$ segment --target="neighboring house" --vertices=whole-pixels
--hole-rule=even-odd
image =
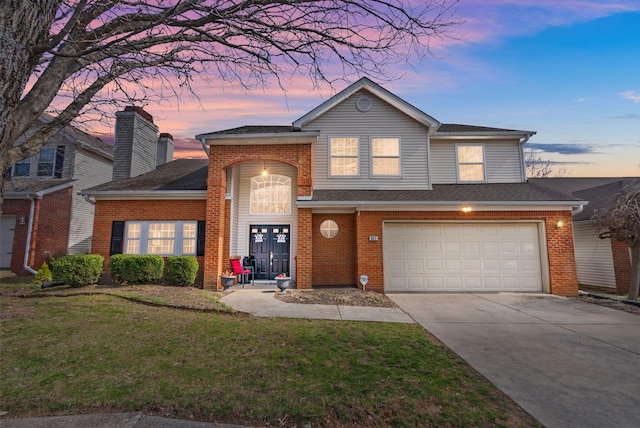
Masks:
[[[195,136],[209,149],[209,161],[181,159],[167,164],[150,173],[97,186],[83,193],[96,200],[93,251],[108,257],[116,253],[191,254],[200,258],[204,288],[220,288],[219,277],[232,256],[252,256],[257,270],[256,279],[271,279],[280,272],[293,276],[298,287],[358,285],[363,274],[368,277],[367,289],[381,292],[474,291],[530,291],[572,296],[578,293],[571,227],[571,213],[585,202],[580,199],[526,182],[522,146],[534,132],[442,123],[364,77],[288,126],[249,126]]]
[[[599,235],[602,231],[595,228],[591,219],[595,212],[607,209],[624,187],[634,182],[639,182],[640,178],[629,178],[615,177],[613,178],[551,178],[531,179],[530,181],[538,185],[564,192],[589,201],[582,211],[576,212],[573,218],[574,245],[578,279],[580,284],[590,286],[615,289],[617,293],[623,294],[628,292],[631,281],[631,259],[629,247],[625,243],[610,239],[600,239]]]
[[[35,273],[50,256],[90,253],[93,230],[94,204],[79,194],[81,190],[111,181],[116,176],[129,176],[150,171],[156,168],[156,151],[151,157],[144,149],[150,145],[155,151],[159,147],[165,147],[163,155],[171,157],[173,144],[168,134],[162,134],[158,145],[157,128],[152,123],[136,133],[132,133],[131,121],[138,115],[130,107],[127,111],[118,113],[126,118],[116,130],[116,140],[132,140],[128,147],[135,147],[134,156],[129,153],[124,154],[134,163],[120,162],[121,170],[114,172],[114,149],[106,143],[71,126],[65,128],[51,139],[37,155],[19,162],[10,169],[3,194],[4,198],[0,223],[0,268],[8,268],[18,274]],[[139,143],[151,139],[150,143]],[[50,120],[47,116],[41,120]]]

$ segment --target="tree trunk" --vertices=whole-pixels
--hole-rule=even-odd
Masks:
[[[640,287],[640,244],[630,248],[631,250],[631,281],[628,298],[631,300],[638,300],[639,293]]]

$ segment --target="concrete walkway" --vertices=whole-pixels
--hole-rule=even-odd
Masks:
[[[571,299],[548,295],[499,293],[493,294],[388,294],[390,298],[418,322],[547,427],[640,427],[640,316]]]
[[[221,301],[240,311],[247,312],[259,317],[279,317],[359,321],[406,323],[416,323],[413,319],[402,310],[398,308],[361,307],[337,305],[321,305],[286,303],[274,298],[275,289],[247,289],[235,290],[221,299]]]

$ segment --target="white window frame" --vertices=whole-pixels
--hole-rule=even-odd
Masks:
[[[401,177],[402,175],[401,146],[401,137],[382,137],[378,136],[376,137],[371,137],[369,150],[370,154],[370,169],[372,177],[388,178],[393,177]],[[398,156],[380,155],[374,155],[374,140],[396,140],[398,147]],[[397,159],[398,165],[398,174],[393,174],[375,173],[374,168],[374,163],[375,159]]]
[[[360,138],[356,136],[334,136],[328,138],[328,176],[331,178],[360,177]],[[333,141],[339,139],[351,139],[355,140],[356,144],[356,148],[357,152],[356,155],[332,155],[332,147]],[[333,167],[333,163],[334,159],[356,159],[356,174],[332,174]]]
[[[127,221],[124,236],[123,252],[126,254],[157,254],[161,256],[186,255],[195,256],[197,251],[197,221]],[[174,238],[149,238],[149,231],[150,225],[155,225],[158,224],[170,224],[175,226]],[[169,253],[148,253],[148,244],[150,239],[157,240],[169,240],[173,241],[173,252]],[[140,226],[140,237],[129,238],[129,228],[136,225]],[[184,237],[184,230],[186,225],[192,225],[195,233],[193,237]],[[193,252],[183,252],[185,241],[193,241]],[[138,241],[138,252],[129,252],[129,243]]]
[[[268,174],[255,176],[250,179],[249,215],[291,215],[292,189],[292,181],[291,177],[277,174]],[[276,192],[277,198],[276,200],[270,199],[269,201],[265,200],[261,201],[262,204],[270,204],[273,206],[282,206],[284,209],[273,211],[258,211],[254,203],[259,203],[260,201],[255,200],[259,188],[254,187],[266,182],[267,179],[279,186],[287,187],[280,192]]]
[[[482,183],[486,182],[487,173],[486,168],[486,156],[485,145],[481,143],[456,143],[455,146],[456,168],[457,180],[458,183]],[[482,162],[461,162],[459,158],[459,147],[480,147],[482,151]],[[481,165],[483,175],[482,179],[478,180],[463,180],[461,176],[461,167],[466,165]]]

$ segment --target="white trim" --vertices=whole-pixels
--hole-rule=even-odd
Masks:
[[[141,199],[150,200],[207,200],[207,190],[190,191],[186,190],[164,191],[145,190],[143,191],[109,191],[81,192],[78,194],[92,196],[97,200],[137,200]]]
[[[278,140],[276,144],[298,144],[311,143],[316,137],[320,135],[320,131],[290,131],[292,132],[268,133],[255,133],[225,134],[213,133],[196,135],[196,139],[203,141],[208,145],[240,145],[244,144],[259,145],[274,144],[273,139]],[[262,141],[254,141],[256,140],[264,140]]]
[[[574,201],[546,201],[542,202],[526,201],[436,201],[432,202],[426,201],[362,201],[358,202],[350,201],[298,201],[298,208],[340,209],[351,208],[355,210],[370,211],[461,211],[463,206],[470,206],[472,211],[524,211],[565,210],[569,211],[576,205]]]

